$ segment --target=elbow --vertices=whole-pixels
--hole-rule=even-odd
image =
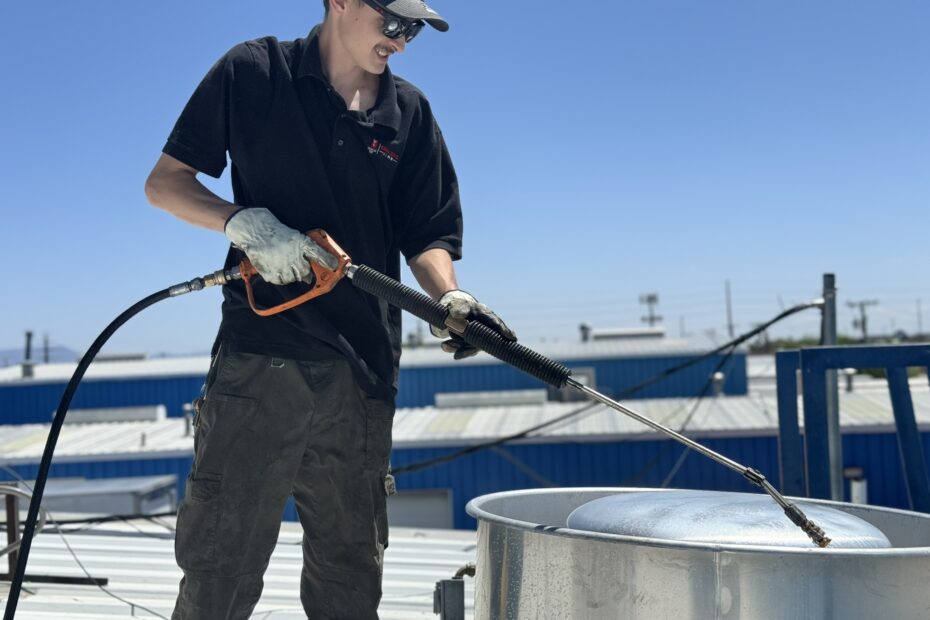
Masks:
[[[161,181],[160,176],[154,169],[146,179],[144,187],[145,196],[150,205],[156,207],[160,207],[161,187]]]
[[[158,181],[156,174],[153,170],[148,176],[145,182],[144,189],[146,198],[149,204],[158,207],[158,198],[159,194]]]

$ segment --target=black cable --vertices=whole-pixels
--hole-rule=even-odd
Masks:
[[[664,370],[651,377],[620,392],[616,398],[620,399],[628,397],[678,372],[725,351],[729,350],[710,377],[720,370],[738,346],[759,333],[763,332],[774,324],[792,315],[804,310],[823,305],[818,301],[797,305],[783,311],[770,320],[707,353],[702,354]],[[448,454],[399,467],[391,470],[392,475],[411,473],[443,464],[481,450],[489,449],[511,441],[525,438],[531,433],[574,417],[597,405],[597,402],[590,402],[586,405],[551,420],[513,434],[487,442],[473,445]],[[712,379],[703,388],[702,393],[706,392]]]
[[[666,445],[636,472],[624,478],[619,484],[619,486],[626,486],[635,485],[641,477],[650,472],[658,463],[669,448],[674,447],[674,442]],[[713,374],[719,371],[723,364],[721,362],[705,383],[692,406],[691,410],[687,415],[679,428],[674,430],[681,434],[696,414],[699,406],[713,382]],[[722,361],[725,362],[735,351],[735,347],[726,354]],[[683,454],[690,452],[690,448],[686,446]],[[678,409],[676,409],[668,418],[677,413]]]
[[[488,449],[509,441],[522,438],[534,431],[551,425],[580,413],[597,405],[597,402],[589,402],[581,407],[549,421],[540,424],[515,434],[511,435],[488,442],[473,445],[442,456],[392,469],[391,473],[395,475],[414,472],[425,469],[451,461],[476,451]]]
[[[81,359],[64,392],[52,423],[37,475],[27,518],[22,535],[16,571],[12,578],[3,620],[13,620],[18,602],[41,503],[55,447],[71,401],[87,369],[99,351],[114,332],[133,316],[155,303],[171,296],[172,288],[166,288],[139,301],[114,319],[97,338]]]
[[[724,364],[732,355],[735,350],[735,346],[724,357],[715,369],[710,379],[699,394],[690,412],[677,430],[678,433],[683,433],[688,425],[696,414],[701,402],[707,394],[709,388],[713,381],[713,376],[721,369]],[[666,488],[677,473],[687,457],[692,451],[690,447],[686,447],[679,459],[673,467],[671,471],[665,478],[659,488]]]
[[[142,513],[122,515],[111,515],[94,517],[90,517],[79,519],[59,520],[56,522],[60,525],[95,524],[100,524],[110,522],[144,519],[166,528],[173,529],[168,525],[155,522],[154,518],[170,516],[177,516],[177,510],[151,514],[142,514]]]

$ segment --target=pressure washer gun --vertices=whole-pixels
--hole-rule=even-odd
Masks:
[[[315,280],[306,293],[281,305],[266,309],[258,309],[254,302],[250,280],[257,272],[246,259],[234,270],[220,271],[201,279],[191,280],[191,289],[180,291],[186,292],[240,278],[245,282],[250,304],[255,312],[264,316],[280,312],[328,292],[346,275],[354,286],[410,313],[432,325],[446,328],[476,347],[556,388],[568,386],[601,403],[632,418],[735,471],[770,495],[781,507],[790,520],[804,531],[812,541],[820,547],[827,547],[831,541],[820,527],[810,520],[796,504],[788,500],[768,482],[758,470],[747,467],[702,445],[687,437],[630,409],[572,378],[570,369],[518,343],[507,340],[491,328],[479,322],[450,317],[448,309],[425,295],[367,266],[352,264],[348,255],[323,230],[314,230],[306,233],[316,242],[339,259],[338,266],[333,271],[311,262]]]
[[[480,322],[453,318],[445,306],[367,266],[352,264],[350,258],[325,231],[317,229],[306,234],[339,260],[333,271],[311,261],[312,275],[309,291],[272,308],[257,308],[251,280],[260,275],[248,259],[233,268],[220,270],[158,291],[137,302],[113,320],[95,340],[79,362],[62,396],[51,425],[34,486],[20,546],[16,569],[10,584],[3,620],[14,620],[33,538],[39,518],[40,507],[54,452],[69,406],[88,367],[113,333],[134,315],[162,300],[241,279],[245,285],[250,305],[257,314],[267,316],[280,313],[331,291],[344,276],[348,276],[354,286],[410,313],[434,326],[444,327],[470,344],[556,388],[571,387],[591,398],[636,420],[735,471],[770,495],[784,510],[789,519],[799,527],[820,547],[828,546],[832,540],[794,504],[781,495],[757,470],[746,467],[630,409],[571,378],[571,372],[567,367],[515,342],[510,341]]]
[[[231,269],[219,270],[205,276],[182,283],[170,288],[171,296],[176,296],[241,279],[245,285],[248,301],[253,311],[260,316],[270,316],[295,307],[331,291],[346,273],[346,269],[352,260],[333,239],[323,229],[314,229],[305,234],[338,259],[338,263],[335,269],[331,270],[313,261],[308,261],[313,273],[306,292],[283,303],[269,308],[260,308],[256,305],[252,279],[262,277],[247,257]]]

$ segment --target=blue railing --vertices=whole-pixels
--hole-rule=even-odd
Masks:
[[[884,368],[887,377],[901,458],[911,509],[930,513],[930,485],[908,381],[907,369],[911,367],[930,369],[930,344],[884,346],[833,346],[778,352],[776,356],[777,391],[779,424],[779,454],[782,490],[786,495],[831,499],[830,442],[827,414],[827,370],[847,368]],[[802,392],[805,417],[805,431],[803,440],[799,429],[797,399],[797,372],[800,368],[802,379]]]

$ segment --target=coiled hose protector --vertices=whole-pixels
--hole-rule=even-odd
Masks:
[[[515,342],[507,340],[494,330],[476,321],[470,321],[463,336],[464,340],[506,363],[510,364],[552,386],[559,388],[564,387],[571,373],[567,367]],[[379,272],[366,266],[362,265],[357,267],[351,280],[355,286],[412,314],[432,325],[445,326],[448,310],[444,307],[426,296]]]
[[[476,321],[470,321],[464,333],[464,340],[499,359],[557,388],[563,388],[572,372],[567,367],[541,354],[515,342],[503,338],[499,333],[487,326]]]
[[[356,269],[351,279],[355,286],[412,314],[432,325],[444,326],[449,311],[436,301],[369,267],[360,264]]]

